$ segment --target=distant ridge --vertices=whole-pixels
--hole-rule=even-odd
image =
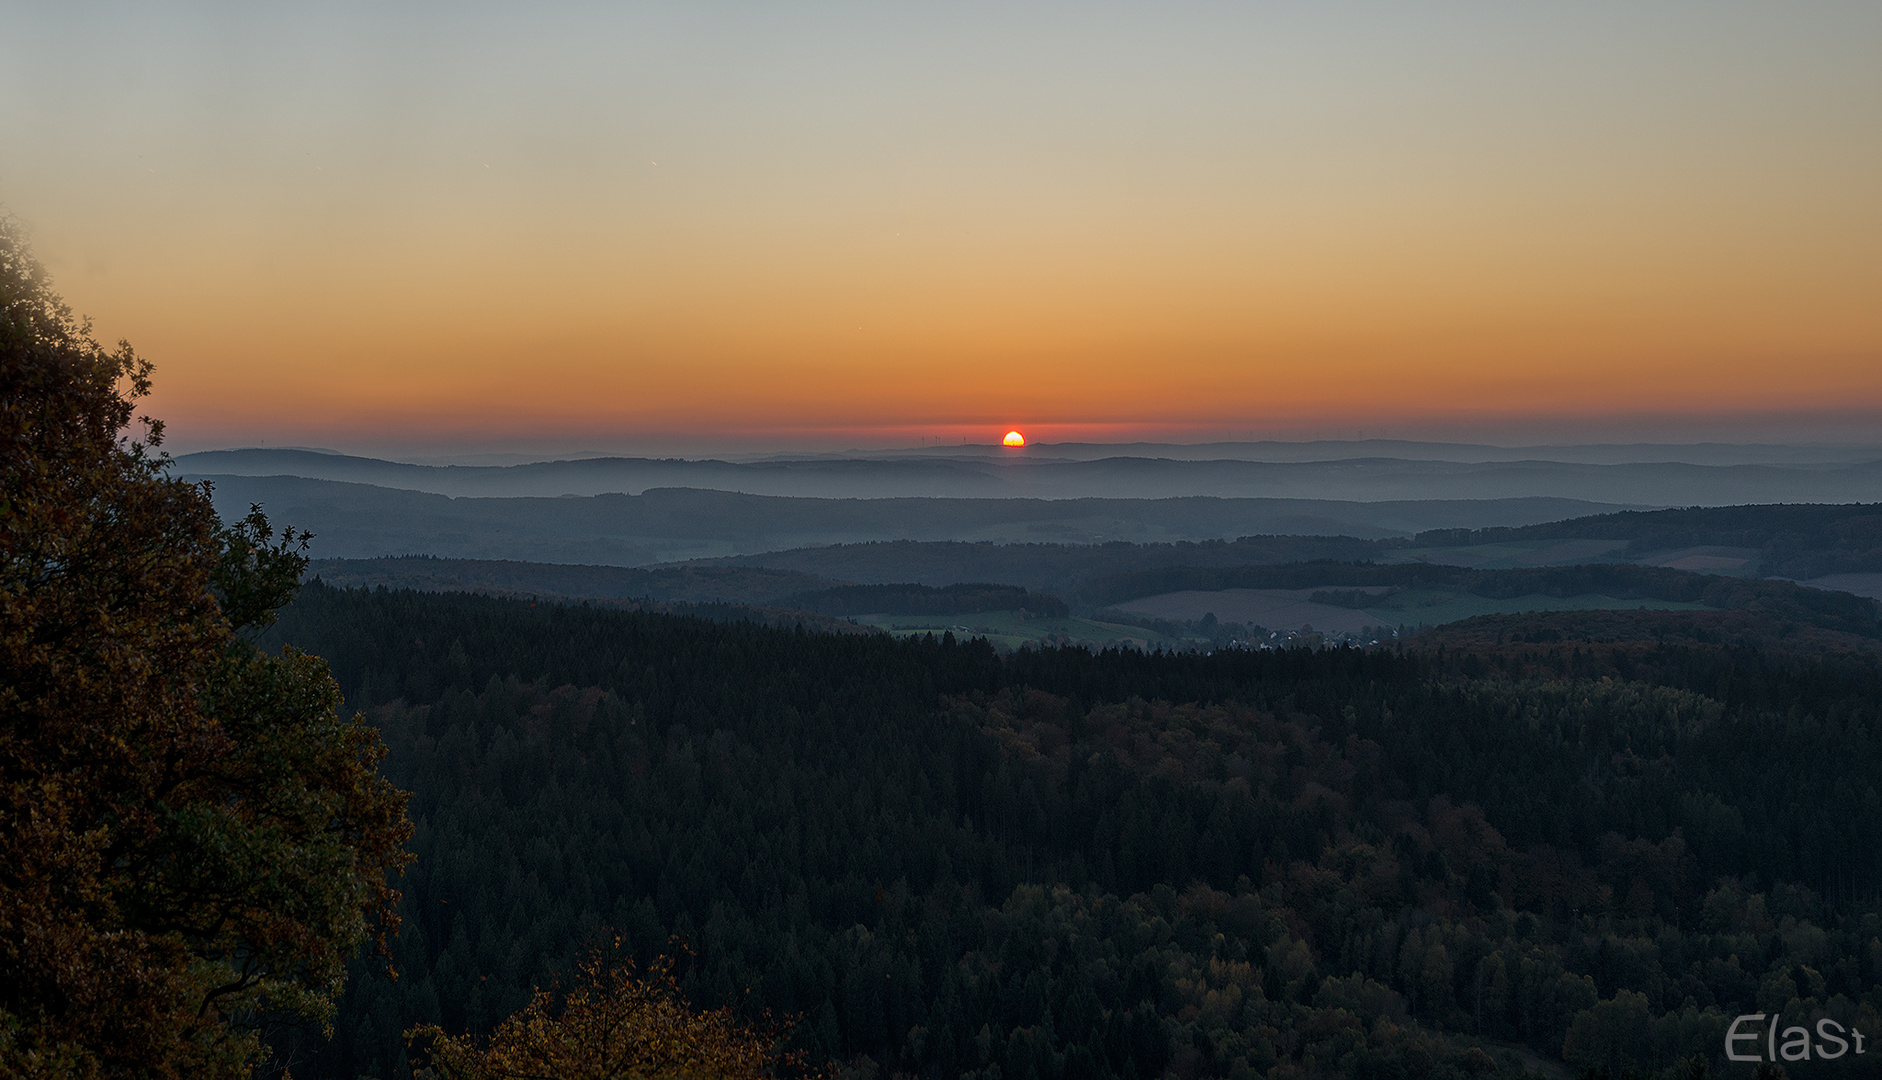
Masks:
[[[1011,452],[802,457],[746,461],[611,457],[505,465],[421,465],[303,450],[261,449],[204,452],[176,458],[176,469],[186,476],[293,476],[464,497],[635,495],[664,487],[812,498],[1164,498],[1194,496],[1310,499],[1367,502],[1543,497],[1576,500],[1609,508],[1800,502],[1846,503],[1882,500],[1882,457],[1851,459],[1850,452],[1796,449],[1784,461],[1735,461],[1716,447],[1705,452],[1716,461],[1556,461],[1532,457],[1466,461],[1439,455],[1446,447],[1389,448],[1400,453],[1273,460],[1189,457],[1111,446],[1104,457],[1052,456],[1063,448],[1045,447]],[[1276,449],[1303,456],[1318,448],[1309,444]],[[1609,456],[1626,458],[1628,448],[1609,448]]]
[[[1035,443],[1033,448],[1039,455],[1075,460],[1091,460],[1121,456],[1143,456],[1182,460],[1237,460],[1279,462],[1304,462],[1374,458],[1463,462],[1541,461],[1596,465],[1674,463],[1715,466],[1749,464],[1782,465],[1849,464],[1882,460],[1882,444],[1811,444],[1655,443],[1503,445],[1383,439],[1341,440],[1219,442],[1192,444],[1145,442],[1121,443]],[[1000,450],[988,447],[985,452],[996,455]]]

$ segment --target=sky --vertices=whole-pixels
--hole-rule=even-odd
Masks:
[[[1882,4],[1863,2],[1286,3],[769,2],[172,4],[62,1],[11,6],[0,42],[0,205],[25,222],[59,289],[107,341],[125,337],[158,365],[154,401],[178,449],[236,445],[661,451],[989,443],[1016,427],[1035,441],[1391,436],[1524,441],[1882,440]]]

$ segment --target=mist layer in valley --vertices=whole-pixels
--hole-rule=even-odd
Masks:
[[[430,557],[318,560],[313,572],[329,585],[478,593],[623,606],[855,633],[970,633],[1004,648],[1052,645],[1181,649],[1268,646],[1332,637],[1361,646],[1446,623],[1540,612],[1588,615],[1581,629],[1634,633],[1703,625],[1721,641],[1768,634],[1774,625],[1796,645],[1875,648],[1882,635],[1875,598],[1882,595],[1882,506],[1768,505],[1613,513],[1526,526],[1433,530],[1414,536],[1369,540],[1348,536],[1248,536],[1229,541],[1075,544],[898,540],[818,546],[644,568]],[[1653,619],[1682,612],[1699,622],[1659,624]]]
[[[926,498],[834,499],[770,496],[686,488],[653,488],[642,493],[538,498],[456,497],[343,482],[289,477],[212,476],[215,504],[225,519],[260,503],[273,520],[313,532],[312,553],[321,558],[356,558],[403,554],[634,566],[834,544],[889,540],[989,541],[1003,544],[1197,541],[1260,534],[1344,535],[1368,538],[1403,536],[1432,528],[1519,525],[1600,511],[1603,505],[1563,499],[1353,501],[1192,497],[1161,499],[960,499]]]
[[[1517,448],[1373,441],[1361,443],[1161,445],[938,448],[896,453],[772,457],[745,461],[593,457],[498,466],[418,464],[300,449],[248,449],[188,454],[176,460],[177,473],[213,482],[218,509],[227,517],[260,503],[276,521],[312,532],[315,557],[353,559],[405,555],[632,567],[882,541],[961,542],[1006,545],[1168,544],[1267,535],[1402,539],[1437,530],[1521,527],[1631,508],[1809,502],[1840,503],[1882,499],[1882,452],[1872,448],[1702,445]],[[1487,567],[1596,558],[1605,541],[1565,535],[1545,552],[1486,544],[1426,557]],[[1675,554],[1687,569],[1729,570],[1743,552],[1694,550]]]

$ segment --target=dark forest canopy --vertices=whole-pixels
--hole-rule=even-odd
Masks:
[[[834,635],[580,607],[309,586],[272,633],[327,656],[350,701],[383,727],[389,778],[411,790],[417,861],[407,879],[396,983],[362,970],[347,993],[333,1042],[301,1045],[297,1076],[405,1076],[400,1032],[417,1023],[484,1032],[575,962],[603,926],[650,955],[678,934],[696,951],[681,984],[697,1005],[801,1014],[800,1047],[865,1073],[1009,1080],[1285,1075],[1462,1076],[1547,1060],[1613,1070],[1681,1070],[1692,1053],[1716,1060],[1731,1016],[1762,1010],[1882,1032],[1882,795],[1877,794],[1882,668],[1862,652],[1781,652],[1705,641],[1712,612],[1649,612],[1659,641],[1572,642],[1558,631],[1588,613],[1504,623],[1470,650],[1225,652],[1177,655],[1028,648],[1002,658],[980,642]]]

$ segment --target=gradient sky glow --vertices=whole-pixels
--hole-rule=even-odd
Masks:
[[[182,5],[70,1],[16,6],[0,39],[0,203],[25,220],[67,300],[158,362],[158,401],[182,449],[257,442],[333,445],[912,445],[918,437],[1214,438],[1319,433],[1749,437],[1882,438],[1882,3],[987,4],[674,2],[544,6],[404,3]]]

